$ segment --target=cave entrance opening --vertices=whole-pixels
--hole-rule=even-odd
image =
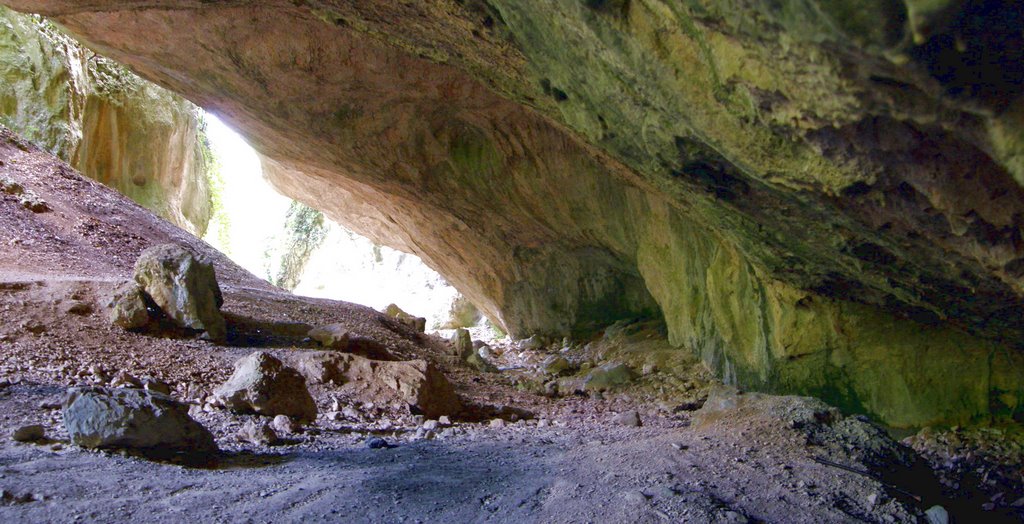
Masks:
[[[214,114],[205,113],[205,130],[211,157],[210,182],[214,211],[204,240],[250,272],[298,295],[347,301],[382,310],[393,303],[412,315],[426,317],[428,331],[444,331],[460,327],[471,328],[476,338],[492,338],[496,335],[473,305],[443,278],[416,256],[379,245],[335,222],[319,211],[281,194],[264,178],[259,155],[243,138]]]

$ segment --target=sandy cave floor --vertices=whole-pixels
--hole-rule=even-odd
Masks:
[[[907,468],[904,475],[881,481],[834,465],[881,473],[862,451],[839,437],[811,438],[809,430],[771,409],[732,409],[711,417],[694,411],[713,384],[699,365],[684,360],[670,378],[653,373],[631,388],[592,396],[545,397],[530,380],[529,369],[547,354],[499,346],[520,370],[480,374],[451,361],[441,338],[417,334],[371,309],[342,302],[295,297],[252,276],[206,245],[4,131],[0,133],[0,173],[47,203],[48,212],[31,212],[11,193],[0,196],[0,522],[228,521],[441,522],[914,522],[936,503],[962,518],[1017,521],[1023,513],[1012,504],[1024,495],[1013,481],[1012,461],[1024,451],[1002,441],[1009,461],[982,491],[942,488],[930,470]],[[319,385],[312,388],[322,416],[282,446],[263,447],[237,441],[235,433],[249,417],[203,406],[202,399],[230,374],[233,361],[257,349],[281,353],[309,347],[304,335],[310,325],[338,322],[379,342],[398,358],[427,358],[439,364],[469,408],[431,438],[419,429],[421,420],[398,405],[370,405]],[[69,444],[58,409],[67,386],[97,383],[99,375],[120,372],[157,377],[171,384],[178,398],[196,403],[195,417],[215,434],[223,451],[213,462],[199,466],[156,461],[116,452],[91,452]],[[129,277],[134,260],[144,247],[163,242],[179,242],[214,259],[223,290],[231,338],[223,347],[180,333],[129,333],[109,325],[103,303],[113,286]],[[10,431],[25,424],[44,424],[49,440],[31,445],[10,440]],[[630,427],[614,422],[616,414],[636,409],[644,426]],[[394,447],[369,450],[364,443],[370,435],[386,438]],[[343,406],[351,409],[346,417],[326,417]],[[626,344],[646,350],[658,340]]]

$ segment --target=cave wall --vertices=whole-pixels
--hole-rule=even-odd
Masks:
[[[176,0],[119,3],[7,0],[9,6],[46,13],[104,53],[224,117],[268,159],[270,180],[287,194],[382,243],[417,254],[514,335],[587,336],[618,318],[661,316],[675,345],[698,353],[726,380],[751,388],[816,394],[847,409],[866,412],[898,427],[1022,416],[1022,212],[1020,59],[1012,3],[1000,2],[988,13],[967,2],[689,0],[345,2],[204,2]]]
[[[198,109],[180,96],[140,78],[116,63],[95,54],[58,30],[50,21],[0,8],[0,120],[4,125],[67,161],[84,174],[114,188],[164,218],[198,236],[205,232],[213,209],[207,173],[210,161]]]

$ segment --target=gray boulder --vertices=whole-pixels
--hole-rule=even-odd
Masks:
[[[286,366],[277,358],[267,352],[257,352],[236,361],[234,373],[227,382],[214,391],[214,398],[226,407],[239,412],[250,412],[268,416],[285,415],[303,422],[309,422],[315,419],[317,412],[317,407],[307,388],[305,379],[297,370]]]
[[[137,282],[126,282],[114,290],[107,304],[111,323],[124,329],[138,329],[146,326],[151,319],[147,308],[146,297],[142,288]]]
[[[203,453],[215,452],[217,447],[212,434],[189,416],[187,405],[176,401],[165,395],[140,389],[89,387],[71,389],[63,407],[64,423],[73,443],[86,448],[124,448],[146,450],[167,450]]]
[[[184,247],[174,244],[164,244],[147,249],[140,256],[135,265],[135,280],[159,308],[170,318],[182,327],[205,332],[215,341],[223,341],[226,337],[225,321],[219,309],[223,301],[212,263],[200,258]]]

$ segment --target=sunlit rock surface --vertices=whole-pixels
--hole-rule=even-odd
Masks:
[[[377,241],[421,256],[513,335],[584,336],[619,318],[662,316],[673,344],[698,353],[728,380],[747,387],[815,394],[844,408],[865,411],[899,427],[1021,414],[1024,409],[1021,222],[1024,215],[1024,118],[1021,16],[1013,1],[982,3],[800,0],[777,2],[697,0],[339,2],[59,1],[5,0],[18,9],[42,12],[139,73],[224,116],[274,164],[273,182],[286,193]]]
[[[70,163],[81,172],[114,188],[182,228],[201,236],[211,217],[211,197],[207,174],[210,160],[197,108],[180,96],[140,78],[116,63],[97,55],[63,34],[48,21],[0,9],[0,122]]]

